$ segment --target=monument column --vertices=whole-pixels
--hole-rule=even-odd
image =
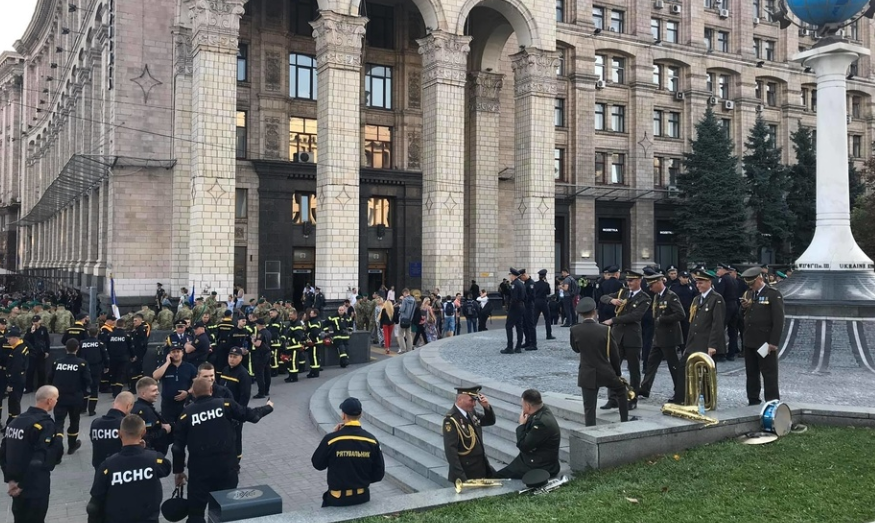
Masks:
[[[235,155],[236,77],[236,58],[240,17],[244,12],[243,5],[246,0],[212,0],[208,2],[197,0],[189,2],[189,12],[192,24],[192,105],[191,187],[192,203],[189,214],[189,241],[188,276],[196,286],[208,283],[221,296],[228,295],[233,285],[234,213],[228,210],[234,208],[236,165]]]
[[[444,292],[465,288],[464,267],[465,250],[464,237],[464,220],[448,220],[447,216],[457,216],[465,209],[464,178],[465,161],[464,156],[465,92],[470,36],[463,36],[441,31],[433,31],[424,38],[417,40],[422,58],[423,120],[422,198],[424,211],[422,215],[422,290],[438,288]]]
[[[557,57],[557,52],[528,48],[511,56],[515,80],[515,169],[514,178],[515,194],[514,203],[516,246],[517,259],[511,261],[533,274],[543,267],[549,271],[555,267],[555,187],[553,163],[553,151],[555,147],[554,104],[557,88],[555,77]]]
[[[361,154],[361,125],[360,120],[362,93],[361,84],[362,44],[367,18],[339,14],[332,11],[320,11],[320,17],[311,23],[315,40],[318,77],[317,108],[317,131],[319,139],[319,151],[317,163],[317,193],[318,219],[316,225],[316,286],[320,287],[327,300],[342,300],[346,298],[348,287],[358,287],[359,257],[359,209]]]
[[[501,271],[496,274],[496,239],[500,233],[498,219],[498,177],[500,129],[500,102],[499,97],[504,75],[490,72],[479,71],[469,75],[469,87],[470,91],[468,139],[468,167],[465,185],[467,197],[465,201],[465,257],[466,265],[464,276],[468,279],[474,278],[482,288],[494,288],[499,284]]]

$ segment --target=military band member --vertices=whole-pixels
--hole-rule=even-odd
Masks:
[[[688,336],[689,328],[689,323],[690,309],[694,298],[698,295],[698,291],[693,283],[691,283],[691,276],[688,271],[679,272],[678,279],[668,288],[677,295],[684,310],[685,315],[681,323],[683,341],[678,352],[682,352],[683,347]]]
[[[616,308],[609,303],[605,303],[601,301],[601,297],[606,295],[617,294],[623,287],[623,283],[619,280],[620,270],[616,265],[611,265],[604,270],[602,274],[602,281],[598,284],[598,288],[594,297],[598,305],[598,319],[602,322],[614,317]]]
[[[327,475],[328,490],[323,495],[323,506],[350,506],[364,503],[370,500],[369,485],[383,480],[385,469],[385,464],[379,443],[373,435],[362,428],[360,420],[362,409],[361,402],[356,398],[350,397],[343,401],[340,406],[342,420],[331,433],[325,435],[311,458],[312,464],[316,470],[328,470]]]
[[[525,312],[526,291],[523,283],[519,278],[521,272],[511,267],[509,270],[510,282],[510,291],[505,328],[507,337],[507,343],[506,348],[499,352],[503,354],[521,353],[524,334],[523,329],[523,316]],[[513,332],[515,328],[517,336],[516,346],[513,342]]]
[[[443,423],[444,452],[449,465],[448,480],[453,484],[458,478],[462,481],[494,477],[495,472],[488,460],[482,440],[482,426],[493,426],[496,421],[495,414],[488,400],[480,391],[480,385],[470,387],[456,387],[457,395],[455,405],[445,416]],[[476,413],[475,407],[478,400],[483,407],[483,415]]]
[[[696,352],[703,352],[712,357],[716,354],[725,354],[726,350],[725,341],[725,325],[724,321],[725,305],[723,298],[712,288],[713,274],[701,269],[693,273],[697,288],[700,294],[693,301],[690,312],[690,326],[689,333],[682,359],[679,366],[679,377],[674,397],[670,402],[680,404],[684,402],[685,398],[683,389],[686,381],[686,363],[689,356]],[[697,397],[692,400],[697,402]]]
[[[628,402],[625,384],[620,379],[621,372],[620,368],[621,362],[616,342],[611,335],[611,328],[597,322],[596,302],[592,298],[583,297],[576,308],[583,320],[570,329],[570,343],[572,350],[580,355],[578,385],[582,390],[586,426],[596,426],[595,408],[600,387],[608,387],[610,397],[616,399],[621,422],[637,419],[628,415]]]
[[[653,341],[647,364],[645,375],[639,393],[641,397],[648,398],[658,369],[663,359],[666,361],[673,383],[673,391],[677,389],[678,354],[676,349],[684,342],[680,322],[686,317],[679,297],[666,287],[662,273],[658,273],[645,278],[652,294],[652,304],[650,313],[654,321]]]
[[[738,346],[738,319],[739,305],[738,284],[732,274],[734,268],[728,264],[722,263],[717,266],[717,280],[714,286],[714,290],[723,297],[725,306],[725,314],[724,321],[726,328],[728,339],[728,345],[725,355],[718,353],[716,360],[720,361],[724,359],[730,361],[734,361],[736,355],[739,351]]]
[[[760,374],[762,378],[766,402],[780,399],[778,380],[778,348],[785,320],[783,297],[778,289],[766,285],[758,267],[746,270],[742,275],[749,287],[742,302],[742,313],[744,317],[744,332],[743,343],[746,373],[746,386],[749,405],[760,405]],[[761,357],[757,350],[765,344],[769,347],[766,357]]]
[[[615,293],[602,295],[599,301],[604,305],[611,305],[615,307],[615,317],[604,320],[604,324],[612,327],[611,334],[613,340],[617,343],[621,362],[626,360],[630,377],[630,385],[636,393],[640,390],[641,372],[640,356],[643,344],[641,322],[643,316],[648,313],[651,301],[649,296],[641,289],[642,274],[634,271],[629,270],[624,273],[629,289],[621,289]],[[610,409],[619,407],[616,399],[611,397],[601,409]],[[628,403],[630,410],[637,407],[637,398]]]
[[[539,469],[547,471],[551,477],[555,476],[560,472],[559,451],[561,441],[560,428],[554,416],[548,406],[544,405],[540,392],[534,389],[529,389],[522,392],[521,401],[522,409],[519,419],[519,424],[516,430],[516,445],[520,453],[513,461],[504,468],[498,471],[495,476],[499,478],[521,479],[529,471]]]

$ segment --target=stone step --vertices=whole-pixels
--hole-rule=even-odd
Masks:
[[[442,482],[440,483],[431,480],[404,465],[384,452],[384,459],[386,470],[386,479],[407,493],[411,493],[429,491],[433,491],[450,486],[445,476],[441,478]]]

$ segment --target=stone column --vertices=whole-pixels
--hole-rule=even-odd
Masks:
[[[465,256],[464,220],[457,218],[465,209],[464,176],[465,161],[464,156],[465,92],[470,36],[462,36],[440,31],[434,31],[423,39],[417,40],[423,68],[423,94],[422,99],[423,115],[422,202],[424,210],[422,224],[422,286],[424,291],[436,287],[445,292],[465,288],[464,260]]]
[[[571,229],[574,233],[569,240],[570,246],[570,269],[572,274],[596,275],[600,272],[596,262],[595,236],[596,232],[595,221],[595,199],[591,197],[579,197],[574,200],[571,210],[571,221],[573,225]]]
[[[88,198],[88,207],[87,212],[88,216],[87,223],[87,252],[84,272],[88,274],[92,274],[92,269],[96,263],[97,259],[99,231],[98,227],[99,219],[98,203],[99,195],[98,191],[95,189],[90,191]]]
[[[321,17],[313,22],[318,67],[317,128],[319,139],[319,155],[317,165],[317,186],[318,220],[316,226],[316,285],[320,287],[327,300],[344,300],[349,287],[358,287],[359,255],[359,173],[361,165],[361,127],[360,120],[362,44],[367,18],[339,14],[332,11],[321,11]]]
[[[468,167],[465,182],[466,195],[465,204],[465,278],[476,279],[482,288],[495,288],[500,282],[499,275],[504,273],[497,269],[496,252],[496,240],[499,234],[498,211],[498,177],[500,130],[500,104],[499,97],[504,75],[482,71],[469,74],[469,117],[467,155]]]
[[[104,276],[106,267],[106,248],[105,248],[107,232],[107,201],[106,194],[108,190],[108,181],[103,181],[96,192],[97,196],[97,219],[96,234],[94,241],[96,248],[96,257],[93,272],[93,276]]]
[[[508,261],[525,268],[531,273],[545,267],[548,271],[555,266],[554,230],[555,226],[555,184],[553,174],[553,151],[555,147],[555,135],[553,113],[557,89],[555,77],[557,54],[553,51],[529,48],[511,56],[515,80],[515,168],[514,177],[515,193],[514,204],[516,245],[517,259]]]
[[[173,190],[172,195],[174,214],[171,218],[170,243],[170,272],[164,284],[167,289],[177,289],[191,285],[188,275],[189,259],[189,251],[187,247],[189,239],[189,215],[193,197],[191,190],[191,164],[192,147],[176,147],[175,155],[177,162],[172,171]],[[174,96],[178,110],[174,111],[174,129],[183,136],[191,135],[192,112],[186,108],[191,107],[192,87],[192,45],[190,28],[178,26],[175,30],[175,65],[176,79]]]
[[[88,206],[87,201],[88,196],[83,194],[77,203],[78,211],[78,229],[76,233],[76,254],[75,258],[76,262],[74,269],[80,279],[83,273],[87,257],[87,237],[88,217],[87,210]]]
[[[195,0],[188,2],[192,24],[192,110],[191,187],[192,203],[189,214],[189,277],[197,286],[207,283],[222,296],[231,292],[233,283],[234,206],[236,167],[235,150],[236,78],[236,59],[238,30],[245,0],[213,0],[209,2]]]
[[[655,245],[654,236],[655,232],[654,217],[654,204],[652,199],[641,198],[636,200],[630,212],[631,232],[630,245],[631,251],[630,256],[632,268],[640,271],[643,267],[654,263],[655,252]]]

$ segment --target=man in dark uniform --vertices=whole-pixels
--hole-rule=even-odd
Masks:
[[[480,391],[480,385],[470,387],[456,387],[457,395],[455,405],[446,413],[443,423],[444,450],[449,466],[448,479],[452,484],[457,480],[465,481],[473,479],[492,478],[495,473],[486,456],[482,438],[482,427],[495,425],[496,419],[495,414],[488,400]],[[476,412],[475,406],[478,400],[484,409],[482,416]]]
[[[248,406],[251,394],[251,378],[248,372],[242,365],[243,351],[238,347],[231,347],[228,358],[228,364],[221,373],[220,383],[230,391],[235,402],[244,407]],[[238,462],[242,459],[242,438],[243,424],[234,421],[234,428],[236,440],[236,451]]]
[[[105,459],[121,450],[122,444],[119,438],[119,430],[122,419],[131,412],[135,401],[134,395],[130,392],[123,390],[114,400],[111,408],[106,414],[92,421],[90,435],[93,450],[92,459],[92,466],[97,470]],[[144,437],[145,435],[145,423],[144,425]]]
[[[133,349],[133,345],[130,337],[124,329],[124,324],[123,320],[119,320],[112,325],[109,322],[109,317],[106,326],[110,326],[111,331],[105,331],[104,342],[106,346],[110,361],[109,372],[109,378],[113,396],[121,392],[126,382],[126,378],[130,367],[130,363],[134,356]]]
[[[21,338],[21,330],[13,325],[6,333],[7,342],[2,348],[2,354],[0,354],[0,371],[3,375],[3,381],[0,385],[0,393],[8,397],[8,412],[7,425],[21,413],[21,400],[25,384],[25,375],[28,358],[29,347]],[[2,415],[2,403],[0,403],[0,415]]]
[[[217,368],[223,368],[227,361],[228,350],[231,348],[231,334],[235,326],[232,317],[232,311],[226,310],[223,315],[222,319],[215,327],[214,351],[211,355],[210,359]]]
[[[268,318],[265,320],[267,328],[271,334],[271,344],[270,369],[271,377],[275,377],[279,375],[280,371],[279,359],[284,347],[284,341],[283,334],[284,328],[278,308],[273,307],[268,310]]]
[[[519,425],[516,429],[517,448],[521,452],[511,463],[496,473],[494,477],[501,478],[520,479],[528,472],[535,469],[541,469],[547,471],[551,477],[555,476],[560,472],[559,451],[561,441],[560,428],[554,416],[548,406],[544,405],[540,392],[534,389],[528,389],[523,392],[521,398],[522,409],[519,419]]]
[[[678,384],[677,380],[678,358],[677,348],[683,341],[680,322],[684,319],[685,315],[681,302],[677,295],[667,288],[661,273],[656,273],[645,278],[652,294],[651,316],[654,321],[653,344],[647,362],[646,370],[639,395],[644,398],[648,398],[658,369],[664,358],[666,362],[673,382],[673,391],[677,389]]]
[[[694,300],[690,312],[690,328],[683,355],[679,365],[679,373],[678,385],[675,391],[674,403],[679,404],[685,402],[686,365],[688,357],[695,352],[703,352],[712,357],[716,354],[725,354],[725,304],[723,298],[712,288],[713,274],[703,270],[693,272],[699,294]],[[699,398],[691,398],[695,403]]]
[[[156,410],[155,405],[160,393],[157,381],[148,376],[140,379],[137,384],[137,398],[132,408],[131,413],[138,415],[144,420],[146,427],[145,441],[147,447],[166,455],[171,443],[172,422],[177,420],[167,420]]]
[[[626,386],[620,379],[620,366],[621,362],[616,342],[611,336],[610,328],[597,322],[596,302],[590,298],[582,298],[578,304],[577,311],[582,317],[582,321],[570,329],[570,343],[572,350],[580,355],[578,385],[582,390],[586,426],[596,426],[595,411],[599,387],[609,388],[609,397],[616,399],[619,410],[621,422],[638,419],[628,415],[628,404]]]
[[[669,265],[666,270],[666,274],[667,280],[664,285],[670,290],[672,285],[678,282],[679,273],[678,268],[674,265]]]
[[[522,320],[525,313],[525,308],[526,292],[523,283],[519,280],[520,272],[512,267],[509,269],[510,281],[510,295],[507,308],[508,308],[505,328],[507,336],[507,345],[505,349],[499,352],[503,354],[521,353],[523,340],[523,325]],[[517,335],[517,342],[515,346],[513,340],[513,332],[515,328]]]
[[[167,357],[165,362],[153,372],[152,378],[161,382],[161,415],[172,423],[176,422],[182,412],[192,384],[197,374],[197,369],[189,363],[183,361],[183,347],[173,347]]]
[[[143,377],[143,363],[148,348],[148,344],[151,332],[151,326],[145,320],[142,314],[138,313],[134,315],[132,322],[133,327],[130,334],[133,353],[130,366],[130,376],[128,386],[130,391],[134,391],[138,380]]]
[[[80,342],[79,355],[87,363],[90,373],[90,377],[89,394],[87,402],[87,409],[89,417],[96,415],[96,408],[98,401],[100,381],[103,376],[109,371],[109,366],[110,362],[108,353],[104,344],[97,338],[98,329],[95,325],[88,328],[87,337]],[[76,339],[74,336],[69,339]]]
[[[170,351],[172,347],[183,347],[183,351],[187,351],[194,348],[193,344],[194,338],[186,331],[187,325],[183,319],[174,324],[175,330],[166,338],[163,350],[159,355],[159,361],[166,357]]]
[[[329,335],[332,343],[336,349],[338,354],[339,363],[342,368],[347,367],[349,363],[348,350],[348,342],[352,324],[352,320],[348,319],[346,305],[339,306],[337,314],[329,316],[325,323],[325,330]]]
[[[86,509],[89,523],[144,522],[157,522],[160,514],[160,509],[163,493],[160,479],[170,475],[172,465],[160,454],[141,446],[146,429],[143,420],[135,415],[127,415],[121,422],[119,432],[122,449],[102,462],[96,472],[90,493],[91,497]]]
[[[361,504],[370,500],[369,485],[380,481],[384,478],[385,466],[380,445],[373,435],[361,427],[360,419],[362,411],[361,402],[356,398],[350,397],[343,401],[340,406],[342,420],[331,433],[325,435],[311,458],[312,464],[317,471],[328,469],[327,476],[328,490],[323,495],[323,507],[332,506],[348,506]]]
[[[204,523],[204,511],[208,502],[210,492],[236,488],[238,483],[237,464],[232,421],[257,423],[260,419],[273,411],[273,403],[269,400],[265,406],[254,409],[241,406],[235,402],[212,397],[212,383],[207,379],[198,377],[191,387],[196,400],[186,407],[175,426],[172,451],[173,470],[177,487],[189,480],[188,506],[189,512],[188,523]],[[186,448],[189,452],[188,463],[189,479],[184,475]]]
[[[54,362],[48,376],[48,381],[59,390],[59,399],[54,411],[55,426],[58,433],[63,433],[66,417],[70,416],[70,424],[67,431],[68,445],[68,454],[72,454],[81,447],[81,442],[78,438],[81,413],[85,404],[86,393],[90,388],[91,383],[90,372],[86,361],[77,356],[79,345],[78,340],[69,339],[65,347],[67,354]]]
[[[746,386],[749,405],[760,405],[760,374],[764,386],[766,402],[780,399],[778,380],[778,345],[780,341],[785,320],[783,298],[779,290],[765,284],[759,268],[755,267],[745,271],[742,275],[749,287],[742,304],[744,320],[744,332],[743,343],[746,373]],[[757,352],[763,345],[767,345],[767,354],[764,358]]]
[[[253,375],[251,367],[249,352],[252,344],[252,335],[255,331],[254,327],[248,326],[246,318],[241,316],[237,319],[237,323],[231,332],[229,339],[230,346],[237,346],[243,350],[243,366],[252,377]]]
[[[601,304],[615,307],[616,316],[603,321],[604,325],[612,326],[611,335],[618,345],[621,362],[626,360],[630,377],[630,385],[637,394],[640,387],[641,373],[640,353],[643,343],[641,325],[641,319],[649,310],[651,299],[641,288],[642,274],[634,271],[628,270],[625,275],[629,289],[621,289],[615,293],[601,295]],[[618,403],[615,398],[611,398],[600,408],[605,409],[618,408]],[[629,402],[629,409],[635,409],[637,405],[637,398]]]
[[[297,310],[289,309],[289,326],[285,334],[286,343],[283,358],[286,362],[288,375],[284,382],[297,382],[299,373],[307,365],[307,355],[304,344],[307,340],[306,328],[303,322],[298,320]]]
[[[29,345],[29,356],[25,384],[25,392],[31,392],[46,384],[47,380],[46,370],[51,342],[48,330],[42,323],[40,315],[34,315],[31,321],[31,325],[23,340]]]
[[[211,348],[212,342],[209,336],[206,332],[206,325],[200,321],[194,323],[194,339],[191,344],[191,348],[186,348],[184,358],[186,362],[190,363],[196,367],[207,361]]]
[[[527,350],[537,350],[537,337],[536,339],[534,316],[535,316],[534,293],[534,287],[535,283],[527,273],[525,269],[520,269],[520,279],[523,283],[525,291],[525,309],[522,322],[525,341],[521,347]]]
[[[271,345],[272,340],[270,331],[266,327],[265,320],[260,318],[255,321],[256,331],[252,338],[252,346],[250,350],[250,362],[257,386],[257,393],[253,398],[260,399],[266,398],[269,392],[271,382],[270,367]]]
[[[61,340],[62,345],[66,345],[67,340],[74,338],[81,342],[88,336],[87,332],[89,327],[88,324],[88,314],[81,313],[76,316],[76,320],[72,326],[66,329]]]
[[[13,498],[11,510],[16,523],[44,522],[48,510],[50,493],[51,472],[60,459],[63,452],[62,435],[56,434],[54,423],[49,414],[57,404],[59,393],[54,386],[46,385],[37,390],[35,397],[35,406],[31,407],[23,414],[11,421],[5,432],[0,448],[0,468],[8,485],[8,494]]]
[[[731,274],[732,266],[722,263],[717,265],[717,280],[714,286],[714,290],[723,297],[725,306],[725,315],[724,320],[728,338],[728,346],[725,354],[718,353],[714,361],[724,361],[722,360],[734,361],[737,353],[739,352],[738,345],[738,332],[737,325],[739,305],[738,294],[738,287],[735,279]]]
[[[539,279],[534,284],[533,294],[534,298],[534,313],[533,324],[537,325],[540,317],[543,316],[546,328],[546,339],[551,340],[556,338],[552,335],[552,326],[553,320],[548,303],[548,299],[551,293],[551,288],[546,278],[548,272],[545,268],[538,271]]]
[[[684,271],[679,274],[678,280],[668,288],[677,295],[684,310],[685,318],[681,321],[681,325],[683,341],[679,349],[681,353],[688,335],[690,310],[694,297],[698,294],[698,290],[690,281],[691,276],[688,271]]]
[[[599,303],[598,310],[598,317],[599,321],[603,322],[615,316],[615,307],[608,303],[602,302],[601,298],[606,295],[610,295],[617,294],[623,288],[623,284],[619,278],[620,270],[615,264],[606,268],[603,272],[603,280],[599,285],[598,294],[593,298]]]

